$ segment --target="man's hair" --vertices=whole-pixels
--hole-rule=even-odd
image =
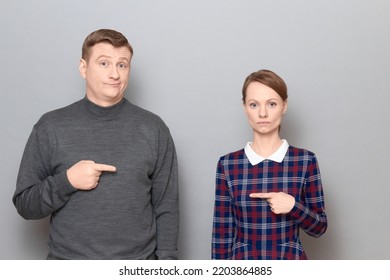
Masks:
[[[125,36],[121,33],[117,31],[109,29],[99,29],[89,34],[84,41],[82,48],[82,57],[85,61],[89,60],[91,53],[91,48],[95,45],[99,43],[106,43],[110,44],[116,48],[124,47],[128,48],[132,57],[133,53],[133,49]]]
[[[275,73],[269,70],[259,70],[259,71],[251,73],[246,79],[243,85],[242,92],[242,97],[243,103],[245,103],[246,97],[246,90],[250,83],[255,82],[259,82],[271,88],[278,93],[280,97],[284,100],[287,100],[288,96],[287,91],[287,87],[283,79]]]

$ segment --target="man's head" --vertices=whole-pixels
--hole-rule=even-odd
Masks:
[[[133,53],[133,49],[125,37],[120,33],[116,31],[107,29],[100,29],[87,36],[84,42],[82,50],[82,56],[79,68],[81,76],[86,80],[86,94],[88,99],[97,105],[106,107],[111,106],[121,101],[128,83],[130,70],[131,60]]]
[[[88,62],[91,54],[91,48],[99,43],[107,43],[115,47],[115,48],[126,47],[129,49],[131,56],[133,56],[133,49],[125,36],[121,33],[117,31],[109,29],[99,29],[89,34],[86,38],[83,44],[82,49],[82,59]]]

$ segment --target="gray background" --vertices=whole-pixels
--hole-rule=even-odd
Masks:
[[[170,128],[176,144],[180,166],[181,226],[179,247],[181,259],[209,259],[214,193],[214,179],[217,160],[223,154],[242,148],[253,136],[241,106],[241,86],[248,73],[264,68],[273,70],[284,78],[289,88],[289,108],[282,126],[282,135],[290,144],[312,150],[317,154],[322,172],[329,223],[328,231],[319,240],[302,234],[304,245],[310,259],[390,259],[389,186],[389,124],[390,0],[357,1],[335,0],[320,1],[306,0],[208,0],[186,1],[181,0],[65,1],[40,0],[30,1],[1,0],[0,5],[0,53],[1,135],[0,139],[2,192],[0,199],[0,259],[45,259],[48,219],[28,222],[19,216],[11,202],[22,152],[33,125],[43,113],[69,104],[83,97],[85,92],[84,81],[79,75],[78,66],[83,39],[92,31],[101,28],[114,28],[125,34],[133,45],[135,53],[127,96],[132,102],[160,115]]]

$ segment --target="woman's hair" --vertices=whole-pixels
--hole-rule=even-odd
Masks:
[[[109,29],[99,29],[89,34],[84,41],[82,48],[82,57],[85,61],[89,60],[91,53],[91,48],[95,45],[99,43],[108,43],[117,48],[123,47],[127,47],[133,56],[133,49],[125,36],[121,33],[117,31]]]
[[[269,70],[263,70],[265,69],[255,72],[251,73],[246,79],[243,85],[242,92],[242,97],[243,103],[245,103],[246,97],[246,90],[250,83],[255,82],[259,82],[271,88],[278,93],[281,98],[285,101],[288,97],[287,91],[287,87],[283,79],[275,73]]]

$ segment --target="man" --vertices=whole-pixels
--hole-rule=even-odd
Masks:
[[[177,159],[173,140],[165,123],[157,116],[130,103],[124,96],[128,82],[133,49],[124,36],[115,30],[102,29],[91,33],[84,41],[79,69],[81,75],[86,81],[86,97],[66,107],[44,114],[35,125],[26,145],[20,167],[13,201],[20,215],[26,219],[40,219],[51,215],[48,259],[177,259],[178,213]]]

